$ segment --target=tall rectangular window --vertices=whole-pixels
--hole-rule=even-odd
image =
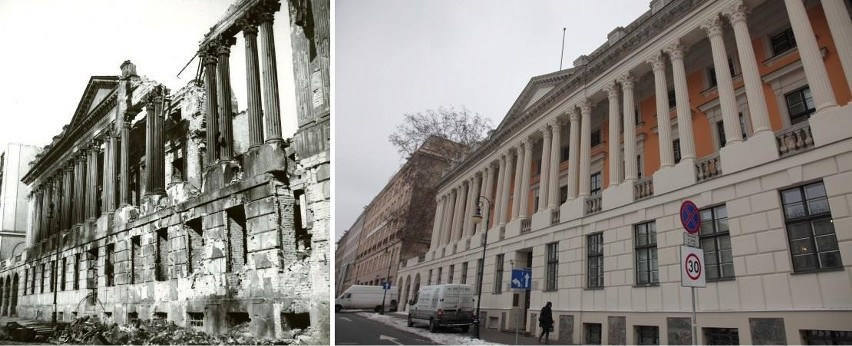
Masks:
[[[636,156],[636,160],[637,174],[638,179],[641,179],[643,176],[642,156],[641,154],[640,154]]]
[[[830,209],[823,183],[822,181],[781,191],[785,219],[794,271],[799,272],[814,271],[826,269],[842,268],[842,262]]]
[[[478,259],[477,262],[477,270],[475,280],[475,289],[477,294],[480,294],[482,286],[482,281],[484,267],[484,263],[482,259]]]
[[[144,268],[142,264],[141,243],[141,238],[139,235],[131,237],[131,268],[130,283],[133,284],[141,282],[141,274]]]
[[[448,279],[447,283],[449,284],[453,284],[455,282],[453,281],[454,277],[455,265],[451,265],[449,266],[448,275]]]
[[[682,156],[681,152],[681,148],[679,139],[675,139],[673,142],[673,149],[674,159],[675,163],[679,163],[681,160]]]
[[[72,286],[74,290],[78,290],[79,288],[79,276],[81,257],[81,253],[74,254],[75,255],[73,267],[73,275],[72,273],[73,284]]]
[[[592,173],[590,180],[590,191],[592,196],[598,195],[601,193],[602,185],[602,177],[601,172],[597,172],[593,174]]]
[[[815,107],[809,87],[804,87],[786,94],[785,97],[788,113],[790,118],[791,124],[796,124],[807,120],[815,111]]]
[[[547,259],[546,270],[546,284],[545,291],[554,291],[558,288],[557,284],[558,278],[558,242],[546,244],[546,255]]]
[[[670,108],[674,108],[676,105],[676,96],[675,91],[676,90],[672,89],[667,92],[667,97]]]
[[[654,284],[659,282],[656,233],[655,228],[655,221],[634,225],[635,252],[636,262],[636,284]]]
[[[778,55],[789,50],[796,47],[795,37],[793,33],[792,28],[787,28],[787,29],[771,37],[771,43],[773,56]]]
[[[41,278],[40,293],[44,293],[45,291],[45,284],[47,279],[47,275],[46,264],[42,263],[41,266]]]
[[[428,274],[427,281],[427,285],[431,285],[432,283],[432,269],[429,269]]]
[[[584,339],[585,344],[596,345],[600,345],[602,342],[602,325],[599,323],[584,323],[585,335]]]
[[[462,263],[461,274],[460,284],[467,284],[468,266],[468,262],[463,262],[465,263]]]
[[[591,138],[590,139],[591,143],[591,147],[593,147],[601,144],[602,140],[601,135],[601,130],[599,129],[594,131],[590,134]]]
[[[66,283],[67,263],[67,257],[63,257],[62,260],[61,271],[60,288],[61,291],[65,291],[66,287]]]
[[[603,287],[603,245],[602,232],[598,233],[587,235],[587,266],[588,288],[598,288]]]
[[[169,276],[168,270],[169,266],[168,255],[170,251],[167,228],[162,228],[156,231],[156,263],[155,267],[156,273],[156,281],[163,281],[168,280]]]
[[[226,210],[228,222],[228,235],[229,239],[228,244],[228,259],[227,272],[232,272],[240,270],[247,262],[247,256],[248,252],[247,247],[246,220],[245,212],[243,206],[239,205]]]
[[[500,254],[496,256],[495,263],[495,273],[493,287],[493,293],[502,293],[503,274],[503,270],[504,254]]]
[[[734,278],[734,269],[732,259],[732,254],[726,206],[724,205],[701,210],[700,214],[702,223],[700,229],[700,244],[704,254],[706,278],[709,281],[731,278]]]
[[[655,326],[635,326],[636,344],[641,345],[659,345],[659,327]]]
[[[560,204],[564,204],[567,200],[568,189],[567,185],[560,187]]]
[[[189,271],[191,273],[195,272],[201,269],[204,252],[204,242],[201,217],[197,217],[186,222],[188,241],[186,245]]]
[[[32,268],[31,283],[30,288],[31,286],[30,294],[35,294],[36,286],[36,279],[38,271],[38,266],[33,266]]]
[[[114,263],[115,259],[114,254],[114,244],[108,244],[106,247],[106,254],[104,268],[106,279],[106,286],[109,287],[114,286],[115,282],[114,281]]]
[[[566,147],[561,147],[560,163],[563,162],[567,161],[569,157],[570,150],[568,146],[564,146]]]
[[[537,211],[539,208],[539,201],[540,189],[541,188],[537,187],[533,189],[533,211]]]
[[[436,284],[439,285],[442,283],[442,279],[443,267],[439,267],[437,271]]]
[[[28,268],[25,268],[24,278],[23,283],[23,291],[22,295],[27,295],[27,291],[29,280],[29,273],[30,273]]]

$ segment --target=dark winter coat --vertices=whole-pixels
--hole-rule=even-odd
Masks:
[[[554,320],[553,319],[551,309],[549,306],[544,306],[542,309],[539,317],[540,327],[549,329],[552,328]]]

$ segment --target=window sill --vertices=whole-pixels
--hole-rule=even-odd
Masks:
[[[635,284],[634,283],[633,288],[640,288],[655,287],[659,287],[659,283],[650,283],[646,284]]]
[[[716,282],[735,281],[736,279],[735,275],[730,277],[726,277],[711,279],[706,279],[706,282]]]
[[[796,271],[789,273],[792,275],[802,275],[819,273],[826,272],[830,272],[843,271],[847,268],[840,266],[838,267],[827,268],[808,270]]]
[[[600,286],[602,287],[585,287],[584,290],[593,291],[600,290],[604,290],[605,286]]]

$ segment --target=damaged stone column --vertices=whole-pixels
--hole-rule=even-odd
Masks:
[[[219,134],[218,125],[218,110],[216,80],[216,71],[217,59],[215,55],[208,51],[210,48],[203,48],[199,53],[203,60],[205,78],[204,85],[205,89],[206,127],[206,158],[208,166],[213,164],[217,161],[218,155],[218,143],[217,139]]]
[[[219,128],[220,132],[217,143],[218,143],[219,159],[228,161],[233,159],[233,133],[232,128],[233,112],[231,99],[230,72],[229,62],[230,50],[230,46],[235,44],[235,38],[222,38],[216,48],[217,60],[217,74],[216,81],[217,85],[219,109]]]
[[[130,121],[126,116],[121,121],[121,152],[120,173],[119,171],[120,179],[120,202],[122,207],[131,205],[129,169]]]
[[[277,77],[277,67],[273,31],[274,13],[279,10],[280,4],[275,4],[268,7],[265,12],[259,14],[261,42],[261,52],[263,60],[263,95],[266,133],[266,142],[271,142],[282,141],[280,120],[279,101]]]
[[[116,165],[118,141],[111,124],[106,133],[107,138],[105,155],[103,193],[103,208],[102,210],[104,214],[111,213],[116,209],[115,200],[115,183],[116,179],[115,174],[115,169]]]
[[[146,177],[147,195],[165,195],[164,172],[164,141],[163,106],[165,90],[164,86],[158,86],[148,97],[146,107],[147,114],[146,121]]]
[[[98,155],[100,151],[100,140],[94,139],[90,147],[86,173],[87,178],[86,197],[86,204],[87,208],[84,220],[92,220],[96,217],[97,195],[97,181]]]
[[[248,19],[243,19],[237,22],[242,28],[244,36],[245,44],[247,87],[247,109],[250,147],[255,147],[263,143],[263,112],[261,108],[261,97],[259,63],[257,43],[257,38],[258,30],[256,24],[252,21]]]
[[[81,148],[77,157],[75,186],[77,187],[75,195],[75,219],[74,224],[81,224],[85,218],[85,194],[87,186],[85,176],[87,165],[86,165],[88,156],[85,148]]]
[[[72,223],[73,198],[72,200],[73,192],[73,163],[70,162],[62,168],[64,181],[63,196],[63,211],[62,229],[66,230],[71,228]]]

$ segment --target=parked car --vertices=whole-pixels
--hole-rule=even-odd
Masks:
[[[386,294],[382,286],[352,285],[335,300],[335,311],[339,312],[343,309],[372,309],[378,313],[381,309],[383,300],[385,301],[385,311],[396,311],[398,304],[398,292],[396,287],[392,285]]]
[[[414,298],[409,302],[408,327],[413,326],[416,320],[428,322],[430,332],[435,332],[438,327],[459,327],[463,332],[467,332],[474,319],[474,291],[471,286],[459,284],[445,284],[441,285],[422,286]]]

